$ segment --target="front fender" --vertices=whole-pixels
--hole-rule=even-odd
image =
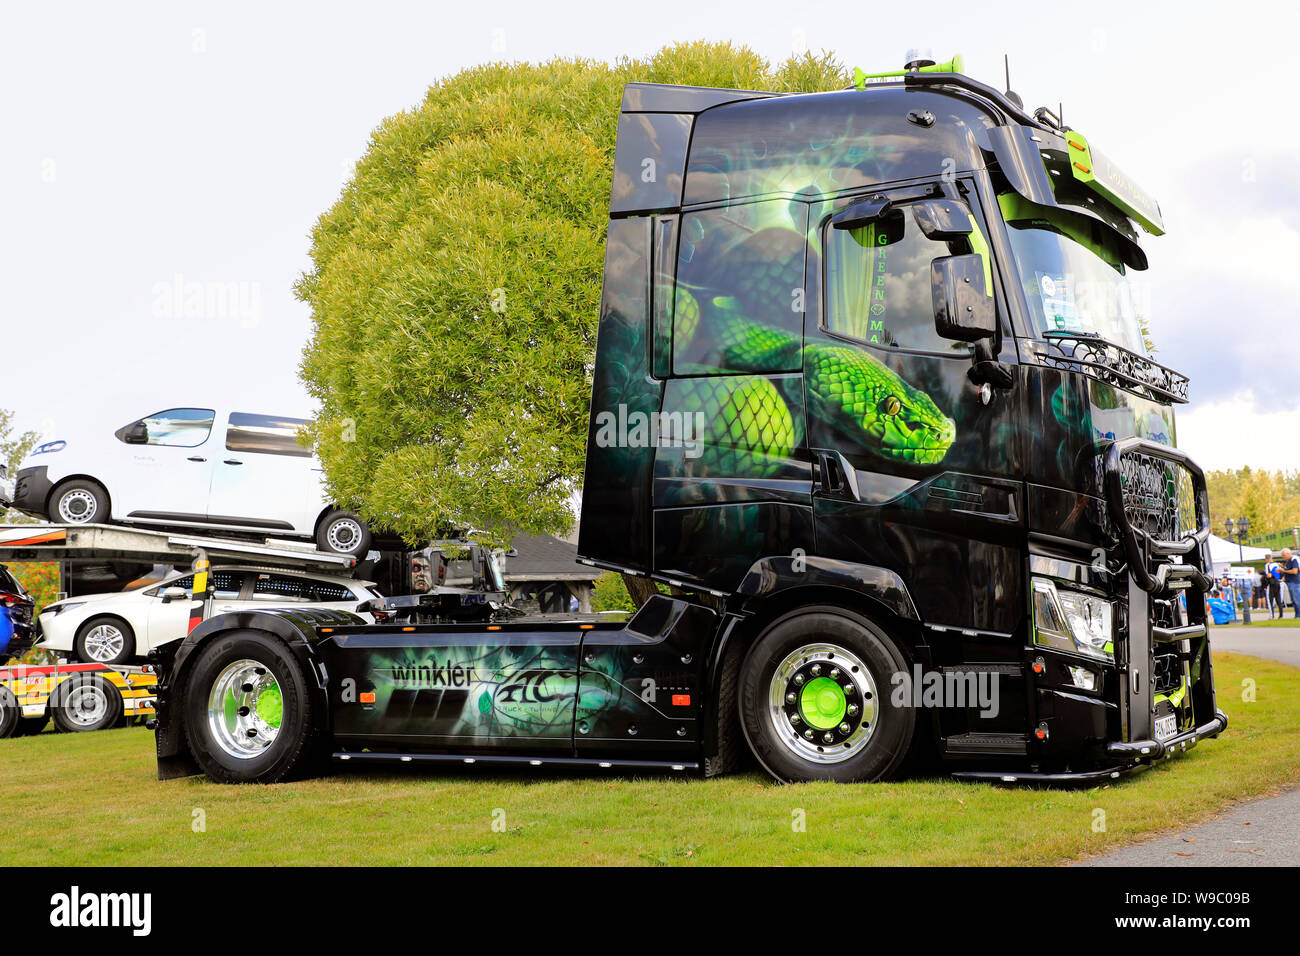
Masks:
[[[809,554],[800,556],[783,555],[760,558],[752,565],[736,591],[745,598],[745,607],[795,588],[820,587],[842,588],[859,594],[881,605],[898,618],[917,621],[919,616],[905,584],[897,573],[889,569]]]
[[[257,630],[272,634],[285,642],[301,666],[315,702],[313,731],[327,731],[330,724],[327,671],[314,646],[321,640],[316,628],[364,624],[363,618],[349,612],[314,609],[268,608],[220,614],[203,621],[186,638],[160,646],[151,653],[159,674],[155,730],[159,780],[200,773],[187,749],[184,724],[185,700],[189,675],[198,650],[220,636],[238,631]]]

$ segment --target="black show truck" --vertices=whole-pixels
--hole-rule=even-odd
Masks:
[[[202,772],[219,781],[282,781],[333,761],[476,764],[722,773],[753,759],[778,780],[884,781],[934,761],[963,780],[1091,785],[1149,765],[1223,731],[1228,718],[1217,709],[1206,623],[1208,505],[1203,472],[1175,446],[1173,405],[1187,401],[1187,378],[1151,360],[1144,336],[1146,256],[1135,237],[1164,232],[1159,206],[1059,117],[965,76],[959,64],[915,60],[894,74],[862,75],[845,91],[792,95],[630,83],[619,120],[578,549],[585,563],[666,584],[624,623],[568,616],[471,623],[366,625],[353,615],[280,610],[216,615],[162,655],[156,744],[161,778]]]

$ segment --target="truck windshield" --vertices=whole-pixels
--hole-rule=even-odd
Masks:
[[[1044,337],[1072,334],[1093,335],[1142,355],[1147,355],[1134,288],[1121,261],[1117,243],[1108,242],[1103,229],[1081,229],[1077,220],[1051,215],[1050,211],[1012,196],[999,196],[1023,292],[1038,334]]]

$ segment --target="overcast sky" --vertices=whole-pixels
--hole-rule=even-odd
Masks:
[[[433,80],[485,61],[639,57],[677,40],[733,40],[778,60],[801,48],[834,50],[847,64],[874,70],[899,68],[908,46],[929,46],[940,59],[961,51],[972,76],[1001,86],[1003,52],[1011,55],[1012,84],[1030,106],[1064,104],[1064,117],[1161,202],[1169,235],[1144,241],[1150,260],[1152,323],[1160,360],[1192,375],[1192,404],[1179,412],[1179,442],[1207,467],[1300,465],[1300,142],[1294,69],[1286,52],[1297,16],[1282,4],[1199,5],[1139,3],[1068,5],[973,3],[671,2],[627,3],[186,3],[5,4],[0,25],[0,350],[0,405],[50,437],[79,418],[107,419],[113,426],[171,404],[225,401],[248,411],[308,415],[313,407],[295,373],[309,330],[309,310],[291,294],[294,280],[308,267],[308,231],[333,200],[383,117],[418,103]]]

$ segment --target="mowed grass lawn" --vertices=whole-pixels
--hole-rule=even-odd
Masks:
[[[1102,852],[1208,816],[1234,800],[1260,796],[1300,781],[1300,670],[1241,655],[1215,655],[1220,704],[1230,715],[1230,731],[1151,771],[1091,791],[1010,790],[935,778],[880,785],[776,785],[755,773],[713,780],[512,774],[483,770],[342,771],[321,779],[268,787],[215,785],[201,778],[156,781],[152,734],[140,727],[80,735],[46,734],[0,742],[0,798],[10,821],[0,845],[0,865],[537,864],[710,865],[902,864],[933,865],[1056,864]],[[1245,680],[1253,682],[1255,702],[1242,701]]]

